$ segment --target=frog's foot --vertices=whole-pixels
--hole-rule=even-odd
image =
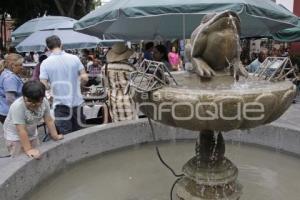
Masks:
[[[233,61],[234,65],[237,65],[237,73],[239,76],[243,76],[247,78],[248,77],[248,73],[244,66],[241,62],[240,60],[234,59]],[[233,65],[232,67],[234,67]]]
[[[199,58],[192,58],[192,63],[194,67],[195,65],[195,73],[196,73],[201,77],[210,78],[215,75],[215,72],[203,59]]]
[[[246,69],[241,63],[239,66],[239,73],[240,75],[246,77],[244,78],[248,78],[249,74]]]

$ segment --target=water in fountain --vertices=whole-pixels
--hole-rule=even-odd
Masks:
[[[51,178],[44,183],[41,187],[32,192],[28,199],[33,200],[72,200],[76,199],[93,200],[97,199],[114,200],[169,200],[169,192],[174,178],[166,169],[162,167],[156,156],[153,145],[141,145],[140,148],[130,148],[103,154],[69,168],[62,174]],[[298,199],[298,192],[300,188],[298,181],[300,178],[299,170],[300,166],[300,162],[299,158],[294,157],[266,149],[246,145],[226,144],[226,155],[232,159],[239,167],[239,180],[244,186],[242,199],[249,200],[257,199],[266,200]],[[171,164],[176,171],[180,171],[182,164],[194,154],[194,141],[181,142],[175,143],[165,143],[159,145],[161,150],[167,162]],[[204,187],[201,192],[206,192]]]
[[[186,90],[190,90],[192,95],[195,91],[195,89],[204,90],[204,91],[213,90],[211,91],[218,90],[232,90],[230,91],[239,90],[244,90],[246,89],[250,91],[252,90],[255,91],[266,88],[266,87],[272,89],[280,89],[280,88],[284,89],[284,85],[276,84],[273,83],[273,82],[261,80],[256,80],[248,81],[248,80],[244,78],[240,78],[238,82],[234,81],[230,76],[217,77],[213,77],[215,78],[209,82],[201,82],[201,80],[197,79],[197,75],[196,74],[192,74],[181,72],[174,74],[173,75],[178,82],[179,82],[179,86],[174,85],[171,87],[177,87],[175,88]],[[214,82],[214,79],[219,79],[218,83]]]

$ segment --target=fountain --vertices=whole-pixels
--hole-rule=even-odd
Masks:
[[[189,61],[194,64],[189,66],[190,72],[163,73],[164,66],[157,62],[144,61],[144,71],[139,71],[132,75],[132,84],[130,89],[141,110],[158,123],[153,123],[153,128],[158,133],[155,141],[174,141],[168,144],[160,146],[168,160],[176,170],[189,158],[192,146],[190,141],[182,148],[182,143],[178,141],[194,139],[199,136],[196,143],[196,155],[183,166],[184,176],[176,183],[176,199],[191,200],[223,199],[234,200],[239,198],[250,199],[297,199],[299,188],[299,175],[300,136],[296,118],[291,124],[280,120],[270,125],[256,127],[271,122],[281,116],[289,106],[295,94],[295,88],[290,82],[284,81],[274,82],[259,80],[252,77],[248,80],[238,75],[246,75],[240,67],[237,57],[239,53],[237,37],[239,20],[234,13],[225,13],[208,17],[200,26],[204,26],[202,32],[193,36],[190,52],[194,49],[194,55],[190,54]],[[148,146],[143,144],[153,142],[148,121],[144,119],[129,121],[88,128],[65,136],[64,140],[41,145],[42,158],[38,161],[27,158],[25,155],[15,160],[4,159],[0,161],[1,170],[0,177],[0,199],[19,200],[32,199],[105,199],[110,200],[157,199],[164,200],[168,199],[168,191],[174,178],[163,169],[152,150],[154,145]],[[227,159],[225,155],[225,145],[221,131],[229,139],[240,142],[236,145],[227,143]],[[247,134],[241,135],[236,129],[254,129]],[[257,145],[275,149],[277,151],[258,150]],[[296,154],[297,158],[281,155],[280,151]],[[256,144],[253,149],[239,143]],[[241,186],[237,179],[240,170],[239,181],[244,184],[243,196]],[[206,47],[197,52],[197,44]],[[235,165],[228,158],[234,161],[239,167],[239,172]],[[128,146],[135,151],[127,152]],[[40,185],[44,182],[44,186],[40,191]],[[295,112],[289,112],[293,118]],[[58,177],[56,172],[63,172]],[[218,52],[208,54],[214,50]],[[221,31],[216,29],[221,26]]]
[[[183,166],[184,177],[178,181],[176,194],[179,200],[198,200],[219,199],[238,200],[242,193],[242,186],[237,182],[238,168],[225,156],[225,145],[222,132],[237,129],[250,129],[273,121],[278,118],[287,110],[296,94],[296,87],[288,81],[274,82],[253,80],[248,81],[238,76],[242,75],[247,76],[239,62],[240,50],[239,43],[240,21],[238,16],[232,12],[226,11],[221,13],[208,15],[203,19],[199,27],[191,35],[191,46],[187,49],[189,61],[193,64],[189,72],[181,72],[168,75],[175,79],[175,84],[161,71],[165,69],[155,62],[146,63],[142,71],[132,74],[131,81],[131,89],[133,96],[139,107],[149,118],[167,125],[200,132],[196,144],[196,155]]]

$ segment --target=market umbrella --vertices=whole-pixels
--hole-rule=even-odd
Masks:
[[[298,18],[298,26],[280,31],[276,33],[271,34],[274,40],[284,42],[295,42],[300,41],[300,18]]]
[[[101,40],[95,37],[77,32],[72,29],[74,22],[70,22],[65,22],[51,25],[46,28],[46,29],[34,32],[18,45],[16,48],[18,52],[28,52],[33,51],[42,52],[45,50],[46,46],[46,41],[45,43],[46,38],[53,35],[57,35],[61,39],[63,46],[64,49],[76,49],[93,48],[97,47],[97,46],[100,41]]]
[[[115,38],[129,40],[139,40],[143,39],[147,40],[160,39],[158,40],[177,38],[181,38],[186,36],[190,36],[191,32],[199,25],[203,16],[208,13],[229,10],[237,12],[241,19],[242,37],[247,37],[265,35],[271,32],[276,32],[283,29],[294,27],[297,22],[297,18],[285,9],[281,7],[269,0],[177,0],[170,0],[166,1],[156,0],[113,0],[91,12],[82,18],[75,24],[74,29],[77,31],[100,37],[104,34],[106,38]]]
[[[105,39],[103,40],[101,40],[99,41],[99,45],[103,47],[109,47],[116,43],[121,43],[126,41],[119,39],[107,39],[109,40]]]
[[[45,29],[47,27],[52,24],[56,24],[64,22],[74,22],[77,20],[68,17],[58,16],[42,16],[44,17],[39,17],[28,21],[23,24],[15,30],[12,33],[12,38],[13,40],[12,45],[15,46],[25,39],[27,37],[34,32]]]

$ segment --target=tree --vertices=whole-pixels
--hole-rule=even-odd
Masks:
[[[62,16],[67,16],[73,18],[78,19],[90,12],[91,10],[95,8],[95,0],[54,0],[56,6],[58,10]]]
[[[73,18],[78,19],[90,12],[95,6],[95,0],[21,0],[23,1],[17,0],[2,0],[0,3],[0,15],[4,13],[9,13],[16,21],[16,27],[31,19],[41,16],[45,14],[50,15],[58,15],[65,16]]]
[[[0,3],[0,48],[2,49],[1,45],[3,39],[4,41],[6,35],[2,35],[2,29],[5,29],[5,18],[1,17],[9,13],[14,20],[15,20],[14,27],[17,27],[22,24],[31,19],[42,16],[46,14],[48,15],[61,16],[65,16],[77,19],[79,19],[88,13],[93,9],[94,9],[96,4],[99,4],[99,0],[21,0],[23,1],[17,0],[1,0]]]

